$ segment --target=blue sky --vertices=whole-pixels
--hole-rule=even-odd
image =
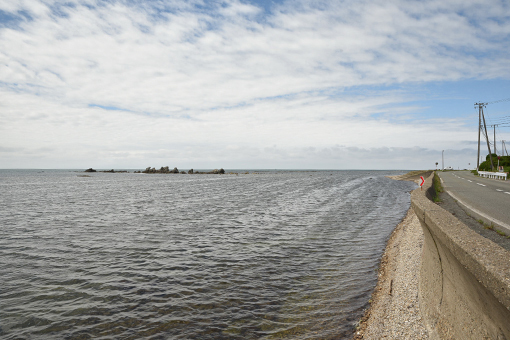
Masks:
[[[510,3],[498,0],[450,1],[359,0],[333,1],[198,1],[96,1],[4,0],[0,4],[0,168],[138,168],[166,166],[184,168],[227,168],[407,169],[434,168],[445,149],[445,166],[465,168],[476,163],[477,113],[473,106],[476,101],[491,102],[510,97]],[[510,101],[489,104],[485,110],[489,124],[510,115]],[[510,127],[499,126],[496,138],[499,147],[502,139],[510,141]]]

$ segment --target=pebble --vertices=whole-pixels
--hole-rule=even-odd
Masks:
[[[388,242],[385,252],[381,261],[380,274],[377,285],[372,296],[372,303],[361,322],[353,339],[429,339],[428,331],[423,323],[419,309],[418,290],[418,282],[421,263],[421,257],[424,238],[420,223],[413,210],[411,208],[402,222],[397,226]]]

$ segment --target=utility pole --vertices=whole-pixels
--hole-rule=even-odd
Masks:
[[[486,103],[479,102],[474,104],[476,109],[476,106],[478,106],[479,112],[479,117],[478,136],[478,146],[477,165],[477,170],[479,169],[480,159],[480,144],[481,126],[482,108],[486,106],[488,104]]]
[[[494,126],[493,124],[494,132],[494,152],[496,155],[497,157],[496,144],[497,144],[496,141],[496,125],[497,127],[496,123]]]
[[[444,171],[444,150],[442,150],[442,171]]]
[[[485,133],[487,144],[488,149],[489,153],[491,169],[492,171],[494,170],[493,165],[492,159],[492,155],[491,151],[488,137],[486,124],[485,119],[483,112],[483,108],[482,110],[482,116]]]
[[[497,156],[496,145],[496,127],[500,125],[501,124],[496,124],[492,125],[489,125],[494,128],[494,152]]]

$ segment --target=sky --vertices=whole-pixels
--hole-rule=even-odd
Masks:
[[[478,112],[473,103],[489,103],[484,110],[488,126],[501,122],[496,130],[497,152],[501,154],[501,140],[510,140],[510,101],[497,101],[510,98],[510,3],[506,0],[309,0],[247,0],[203,1],[198,0],[102,1],[1,0],[0,5],[0,168],[77,169],[130,169],[167,166],[190,169],[432,169],[441,164],[444,149],[444,167],[474,168],[477,160]],[[482,158],[488,154],[486,141],[482,135]],[[493,128],[489,126],[490,143],[494,143]]]

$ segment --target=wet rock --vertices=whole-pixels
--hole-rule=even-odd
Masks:
[[[113,169],[109,170],[101,171],[98,172],[107,173],[128,173],[128,171],[124,170],[118,170],[116,171]]]
[[[85,172],[95,172],[97,171],[92,168],[88,168],[90,169],[85,170]]]
[[[143,171],[141,172],[145,173],[156,173],[156,169],[154,168],[148,167]]]
[[[161,167],[158,171],[154,168],[148,167],[143,171],[135,171],[135,173],[159,173],[166,174],[170,173],[181,174],[186,174],[186,171],[179,171],[177,167],[174,167],[173,170],[169,170],[168,166],[164,167]],[[224,169],[220,168],[221,169],[215,169],[209,172],[203,172],[195,171],[192,169],[188,170],[187,174],[224,174],[226,173]]]

